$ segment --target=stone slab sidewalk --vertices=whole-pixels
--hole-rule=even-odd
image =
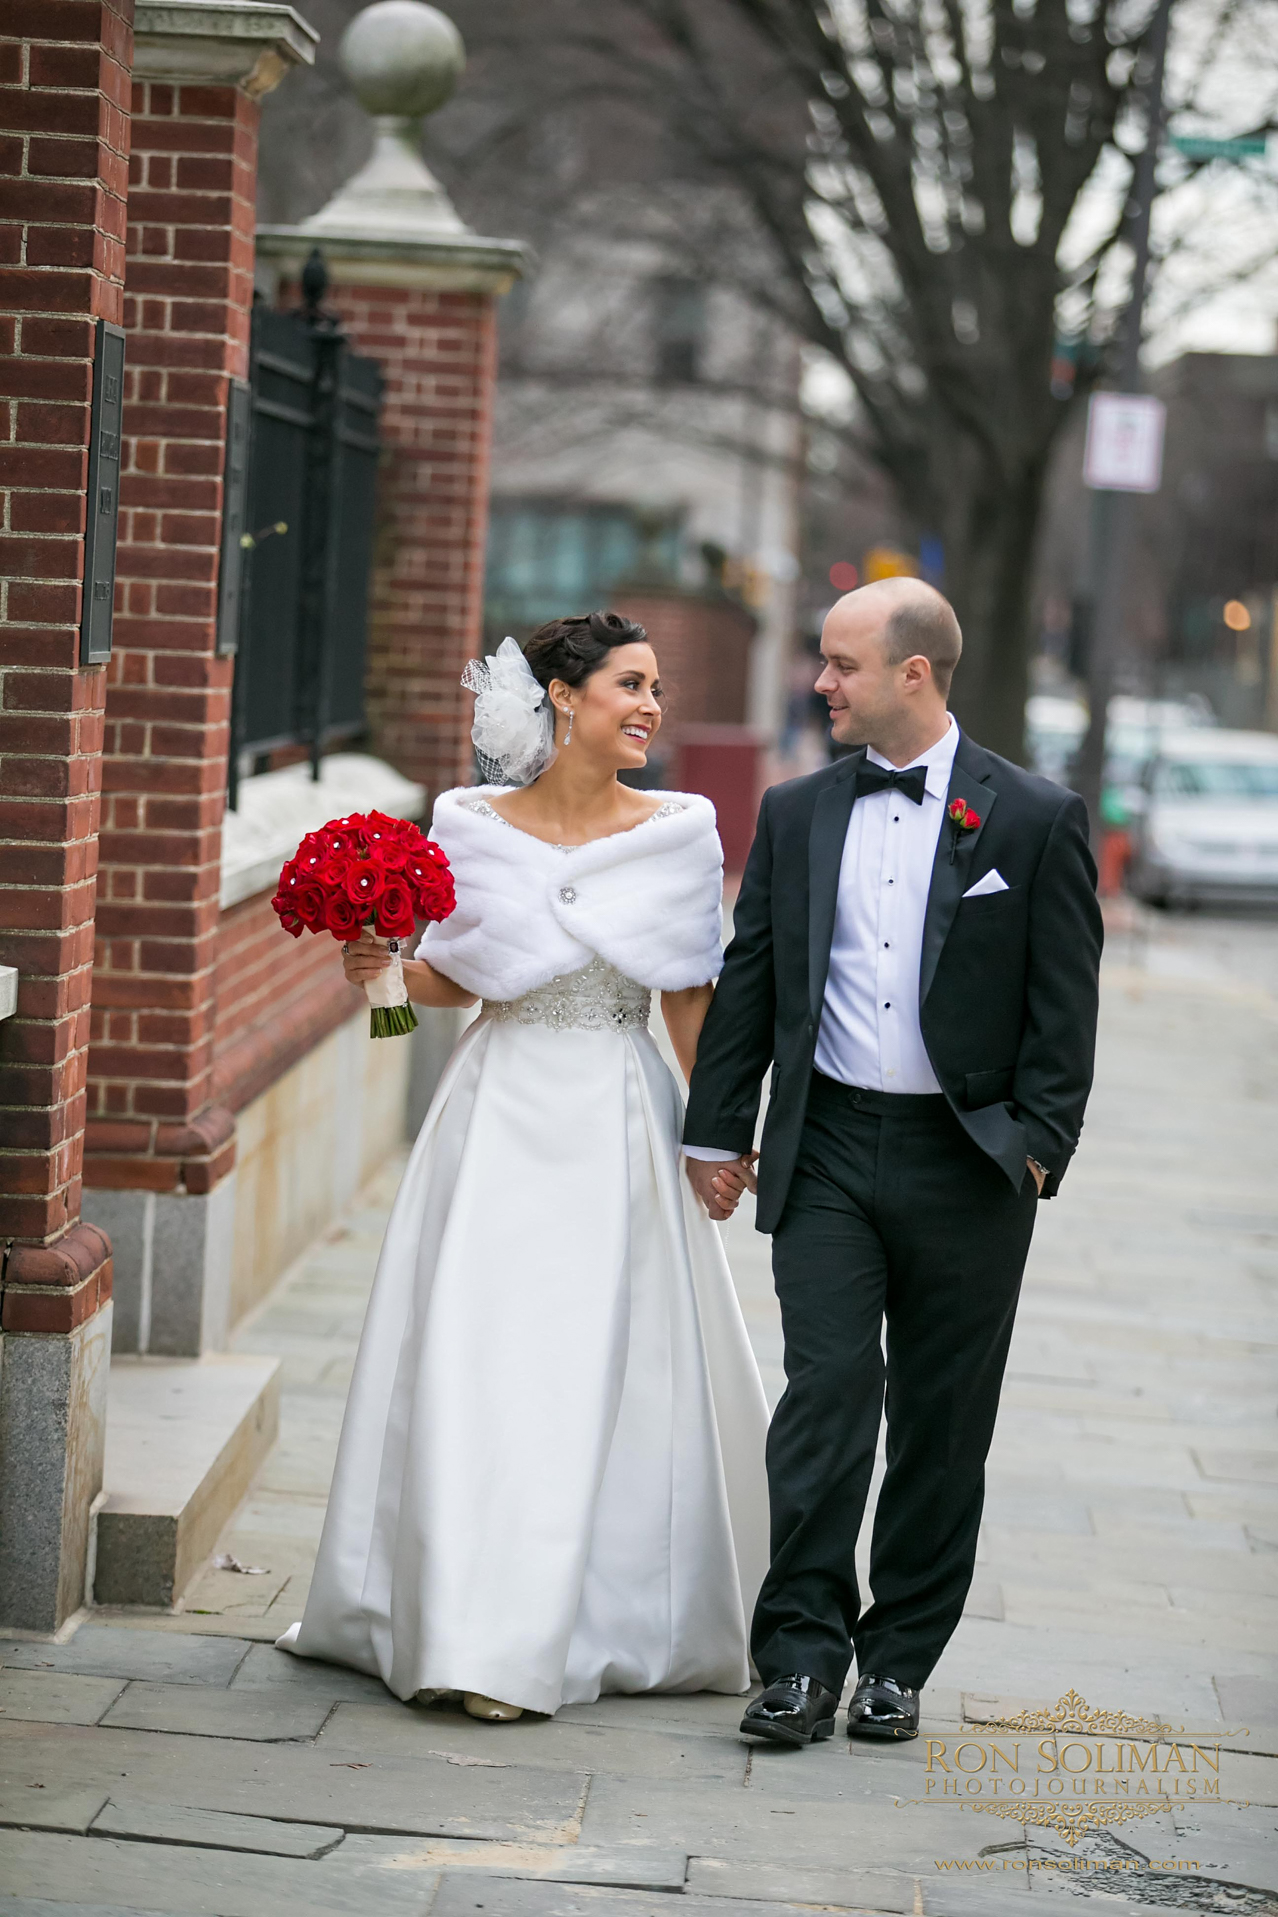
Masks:
[[[175,1614],[98,1612],[61,1642],[0,1642],[0,1913],[176,1913],[191,1917],[414,1912],[449,1917],[668,1917],[674,1896],[686,1917],[798,1917],[799,1911],[994,1913],[1088,1898],[1103,1912],[1187,1910],[1278,1914],[1278,1445],[1274,1293],[1278,1274],[1278,926],[1241,920],[1166,921],[1133,913],[1111,936],[1098,1081],[1083,1146],[1061,1199],[1043,1209],[1009,1366],[972,1603],[925,1697],[924,1738],[896,1749],[832,1742],[800,1754],[748,1747],[737,1736],[738,1698],[620,1697],[494,1728],[450,1709],[404,1707],[370,1679],[277,1654],[269,1641],[301,1613],[356,1339],[397,1166],[391,1166],[240,1334],[240,1348],[283,1357],[282,1439],[217,1549],[246,1569],[207,1570]],[[734,1272],[770,1391],[780,1390],[780,1347],[764,1243],[741,1217],[728,1230]],[[1128,1751],[1123,1819],[1069,1840],[1061,1824],[1083,1758],[1112,1772],[1115,1740]],[[1073,1693],[1106,1719],[1089,1729],[994,1733],[991,1724]]]

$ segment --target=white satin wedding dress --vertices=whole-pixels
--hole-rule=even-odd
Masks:
[[[711,807],[691,795],[666,795],[660,811],[633,831],[580,848],[549,847],[500,819],[482,788],[443,794],[432,827],[456,871],[458,914],[425,937],[419,952],[486,1001],[448,1064],[412,1154],[389,1222],[354,1374],[316,1570],[303,1620],[279,1640],[281,1647],[378,1675],[396,1695],[467,1689],[543,1713],[611,1691],[743,1691],[748,1685],[747,1621],[767,1562],[766,1404],[718,1232],[698,1206],[681,1169],[681,1095],[648,1030],[650,990],[700,983],[718,971],[719,857]]]

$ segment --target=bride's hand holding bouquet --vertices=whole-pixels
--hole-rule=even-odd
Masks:
[[[371,1007],[371,1032],[374,1037],[406,1034],[417,1026],[404,978],[401,943],[412,936],[417,918],[438,922],[454,911],[455,895],[452,874],[442,849],[424,836],[414,823],[374,812],[335,819],[303,839],[295,856],[285,864],[272,905],[289,935],[326,931],[343,946],[345,975],[350,982],[363,985]]]

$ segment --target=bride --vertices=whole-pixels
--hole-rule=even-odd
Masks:
[[[680,1171],[681,1095],[647,1028],[654,989],[685,1078],[720,966],[721,854],[711,805],[698,795],[634,791],[616,773],[641,767],[661,719],[656,661],[643,628],[608,612],[543,625],[523,653],[508,639],[492,660],[468,667],[479,755],[515,783],[454,789],[439,796],[431,830],[453,865],[458,901],[454,916],[428,929],[405,973],[411,998],[430,1006],[483,1006],[449,1061],[406,1169],[386,1233],[351,1387],[318,1559],[304,1616],[279,1646],[378,1675],[399,1698],[460,1692],[471,1715],[499,1721],[617,1692],[747,1689],[747,1621],[766,1565],[765,1400],[718,1233]],[[723,1167],[715,1184],[718,1217],[731,1215],[744,1184],[740,1165]],[[355,947],[343,961],[352,982],[373,977],[386,957]]]

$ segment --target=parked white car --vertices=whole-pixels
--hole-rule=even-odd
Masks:
[[[1152,699],[1118,694],[1109,700],[1105,786],[1113,823],[1125,823],[1144,808],[1140,780],[1144,767],[1167,733],[1215,725],[1214,714],[1203,699]],[[1067,783],[1073,762],[1088,727],[1086,703],[1076,697],[1053,694],[1034,694],[1026,704],[1026,738],[1028,762],[1032,769],[1060,783]]]
[[[1129,887],[1139,898],[1158,905],[1190,905],[1211,901],[1227,902],[1278,901],[1278,735],[1213,728],[1165,735],[1144,773],[1145,809],[1136,831]]]

